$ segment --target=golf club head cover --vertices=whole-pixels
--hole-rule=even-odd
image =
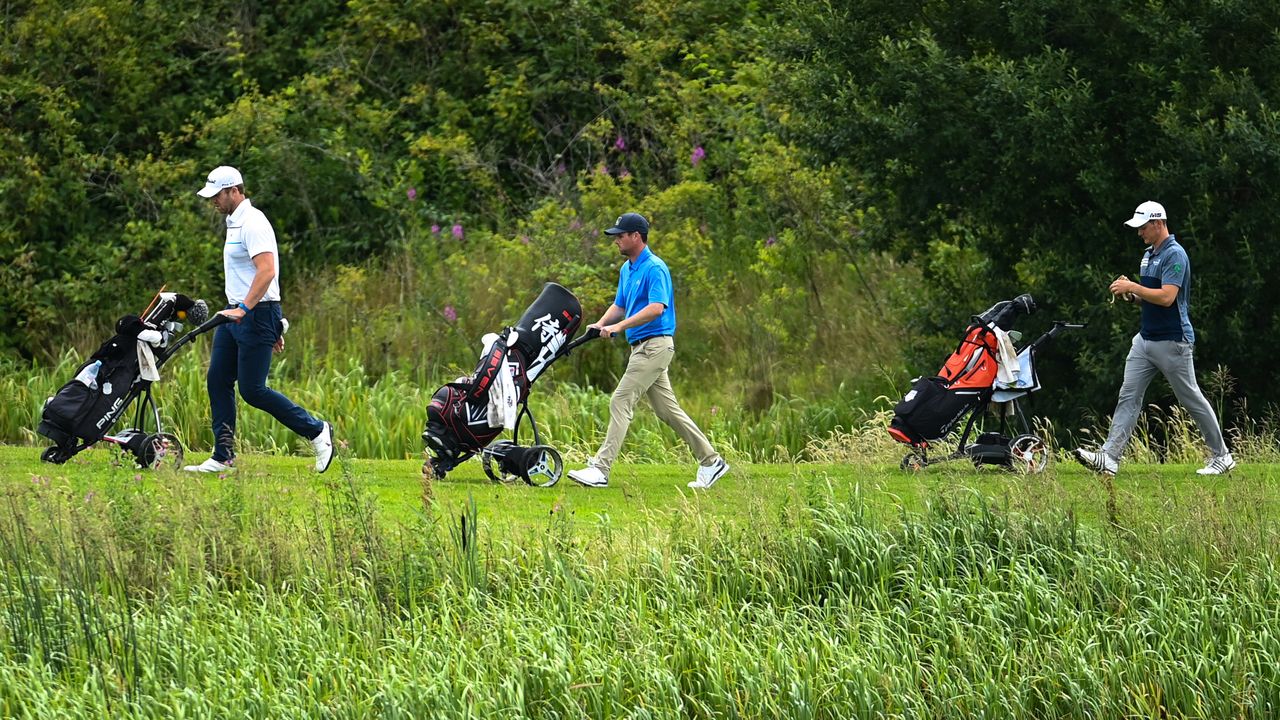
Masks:
[[[209,319],[209,313],[207,303],[203,299],[199,299],[192,302],[191,306],[186,311],[188,322],[197,327],[204,324]]]
[[[140,332],[148,328],[137,315],[124,315],[117,321],[115,329],[117,335],[122,336],[128,339],[136,339]]]

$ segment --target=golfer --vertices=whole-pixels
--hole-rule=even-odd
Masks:
[[[1189,317],[1192,274],[1187,253],[1168,230],[1166,210],[1158,202],[1148,201],[1137,206],[1133,217],[1124,224],[1134,228],[1148,247],[1140,263],[1140,283],[1122,276],[1110,284],[1109,291],[1115,295],[1141,304],[1141,330],[1134,338],[1126,360],[1123,381],[1107,440],[1099,451],[1076,449],[1074,455],[1085,467],[1102,474],[1114,475],[1141,411],[1145,391],[1158,371],[1167,379],[1179,403],[1185,407],[1196,423],[1212,455],[1205,467],[1197,471],[1200,475],[1217,475],[1229,472],[1236,464],[1227,448],[1214,411],[1198,387],[1193,364],[1194,333]]]
[[[640,396],[645,396],[659,418],[673,429],[691,449],[700,465],[695,478],[687,487],[701,489],[710,488],[730,467],[716,452],[704,435],[677,403],[667,372],[674,355],[673,337],[676,327],[673,286],[669,268],[648,247],[649,223],[641,214],[630,212],[619,217],[613,226],[605,230],[626,260],[621,266],[618,287],[614,302],[591,328],[598,328],[601,336],[608,339],[622,332],[631,346],[627,367],[612,396],[608,429],[603,445],[585,468],[569,472],[569,476],[578,483],[593,488],[607,487],[611,465],[619,454]]]
[[[207,386],[211,407],[214,450],[211,458],[200,464],[183,468],[189,472],[227,472],[234,463],[234,436],[236,425],[235,385],[238,381],[241,395],[249,405],[266,411],[296,433],[310,440],[316,453],[315,470],[322,473],[328,469],[334,455],[330,423],[321,421],[266,384],[272,353],[282,351],[284,346],[278,270],[279,262],[274,230],[265,215],[245,196],[242,176],[236,168],[220,165],[209,174],[205,186],[197,194],[212,201],[213,206],[226,217],[226,239],[223,253],[227,307],[218,313],[232,320],[216,329],[207,376]]]

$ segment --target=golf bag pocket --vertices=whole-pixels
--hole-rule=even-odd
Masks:
[[[44,406],[38,432],[60,445],[73,444],[77,420],[97,392],[79,380],[72,380],[63,386]]]
[[[893,426],[902,429],[916,441],[930,440],[942,437],[950,431],[955,421],[974,405],[978,398],[976,393],[958,392],[948,389],[946,381],[940,377],[924,377],[917,380],[903,399],[894,408]]]
[[[136,354],[117,361],[103,361],[95,377],[96,384],[91,388],[80,379],[74,379],[67,383],[46,403],[38,431],[60,445],[73,444],[76,437],[91,442],[96,441],[108,432],[125,406],[133,384],[139,373]]]

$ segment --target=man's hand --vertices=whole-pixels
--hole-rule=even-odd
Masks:
[[[273,346],[273,352],[278,353],[283,352],[285,345],[284,337],[282,334],[277,340]]]
[[[238,307],[235,308],[225,309],[218,312],[217,314],[225,316],[235,323],[239,323],[246,314],[245,311]]]
[[[621,331],[617,323],[606,325],[599,321],[598,321],[587,326],[588,330],[593,328],[599,330],[599,336],[603,338],[610,338]]]
[[[1108,290],[1115,296],[1123,296],[1133,294],[1136,287],[1140,287],[1138,284],[1128,279],[1127,276],[1122,275],[1112,282]]]

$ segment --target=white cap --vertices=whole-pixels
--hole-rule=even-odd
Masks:
[[[1151,220],[1168,220],[1164,207],[1155,201],[1147,201],[1140,204],[1136,209],[1133,217],[1124,223],[1133,228],[1139,227]]]
[[[211,198],[223,189],[244,184],[241,174],[236,168],[229,166],[219,166],[209,173],[205,186],[196,193],[203,198]]]

